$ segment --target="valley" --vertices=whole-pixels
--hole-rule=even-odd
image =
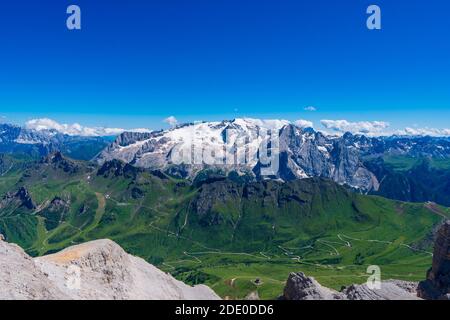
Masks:
[[[0,178],[1,194],[0,207],[0,232],[10,242],[17,243],[33,256],[41,256],[59,251],[67,247],[92,240],[108,238],[116,242],[129,253],[143,258],[187,284],[206,284],[223,298],[242,299],[256,292],[261,299],[275,299],[281,294],[289,273],[301,271],[316,278],[322,285],[336,289],[355,283],[364,283],[369,275],[365,271],[369,265],[380,265],[383,279],[422,280],[430,265],[434,231],[450,213],[447,207],[425,202],[411,203],[358,193],[325,178],[312,178],[282,182],[271,180],[249,182],[220,177],[205,170],[204,178],[193,181],[176,177],[161,171],[137,167],[117,160],[107,161],[100,165],[81,160],[73,160],[60,153],[52,153],[42,159],[25,161],[12,157],[10,161],[18,170],[8,170]]]

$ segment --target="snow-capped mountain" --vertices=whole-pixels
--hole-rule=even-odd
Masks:
[[[99,137],[89,137],[71,136],[63,134],[55,130],[39,130],[27,129],[22,127],[9,124],[0,124],[0,153],[21,153],[36,157],[40,157],[56,151],[61,151],[72,157],[80,159],[90,160],[109,143],[106,139]]]
[[[219,122],[209,122],[185,124],[169,130],[146,133],[122,133],[115,141],[99,154],[96,160],[101,164],[114,158],[139,167],[163,170],[186,177],[192,177],[205,168],[217,168],[225,173],[235,171],[241,174],[249,174],[257,179],[268,178],[276,178],[286,180],[318,176],[330,178],[339,183],[366,190],[377,190],[379,183],[374,175],[362,164],[365,158],[389,153],[416,156],[430,156],[444,158],[450,157],[450,140],[446,138],[416,137],[368,137],[347,133],[342,136],[328,136],[311,128],[301,128],[284,120],[262,120],[245,118]],[[272,172],[262,172],[269,167],[276,169]]]
[[[342,136],[330,136],[310,128],[303,128],[284,120],[262,120],[245,118],[216,122],[208,122],[184,124],[168,130],[148,132],[124,132],[113,141],[99,137],[81,137],[65,135],[55,130],[34,130],[7,124],[0,124],[0,153],[24,153],[36,157],[40,157],[56,151],[60,151],[72,158],[88,160],[97,155],[94,160],[101,164],[114,158],[138,167],[162,170],[174,175],[193,178],[204,169],[214,169],[226,174],[234,171],[241,175],[255,179],[281,179],[286,181],[295,179],[320,176],[367,191],[378,190],[379,182],[375,175],[364,164],[365,160],[387,154],[404,155],[419,157],[450,158],[450,138],[400,136],[380,137],[369,137],[347,133]]]

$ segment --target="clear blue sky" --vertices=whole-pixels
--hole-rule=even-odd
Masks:
[[[15,122],[43,116],[63,122],[81,122],[87,125],[159,128],[163,118],[173,115],[181,121],[221,119],[248,116],[268,118],[305,119],[316,121],[323,119],[374,120],[389,121],[396,127],[411,126],[450,127],[450,2],[446,0],[307,0],[74,0],[16,0],[1,2],[0,11],[0,114]],[[71,4],[80,5],[82,12],[82,31],[66,30],[66,7]],[[366,8],[372,3],[382,8],[382,31],[369,31],[366,27]],[[305,112],[303,108],[310,105],[317,107],[317,112]]]

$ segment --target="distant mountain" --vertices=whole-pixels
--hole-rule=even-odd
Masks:
[[[397,200],[413,202],[424,202],[431,201],[446,206],[450,206],[450,159],[444,160],[440,160],[431,158],[385,157],[368,160],[365,165],[370,171],[374,173],[380,183],[379,189],[370,191],[370,193]]]
[[[264,178],[274,178],[286,181],[310,177],[324,177],[329,178],[341,184],[345,184],[365,191],[378,190],[380,182],[376,175],[363,163],[368,159],[388,155],[403,155],[411,157],[431,157],[443,159],[450,158],[450,138],[392,136],[388,137],[369,137],[347,133],[342,136],[328,136],[311,128],[301,128],[285,121],[275,120],[236,119],[231,121],[209,122],[182,125],[169,130],[146,133],[122,133],[116,140],[100,153],[96,160],[101,164],[114,158],[139,167],[163,170],[177,176],[194,178],[203,169],[214,169],[224,173],[236,172],[240,175],[248,175],[257,180]],[[269,130],[278,137],[279,149],[277,171],[268,176],[263,176],[262,171],[268,164],[262,162],[262,153],[260,147],[267,143],[269,156],[275,149],[264,135]],[[212,164],[205,160],[204,154],[219,161]],[[227,159],[233,158],[231,163],[224,160],[225,151],[230,155]],[[247,161],[235,161],[243,158]]]
[[[0,124],[0,153],[15,154],[23,154],[32,157],[41,157],[55,151],[60,151],[69,156],[76,159],[89,160],[91,159],[110,143],[110,138],[98,137],[91,137],[71,136],[60,133],[54,130],[47,130],[39,131],[27,129],[18,126],[7,124]]]

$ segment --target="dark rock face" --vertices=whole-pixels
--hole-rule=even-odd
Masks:
[[[432,300],[450,300],[450,220],[447,220],[440,229],[437,236],[433,256],[433,261],[432,268],[427,272],[427,280],[420,282],[418,292],[419,297]]]
[[[352,193],[343,187],[328,179],[318,178],[291,181],[284,183],[273,180],[267,180],[243,184],[226,180],[203,183],[195,197],[191,200],[189,210],[205,225],[215,225],[232,220],[231,224],[235,223],[251,208],[258,207],[268,216],[286,210],[297,212],[298,216],[310,217],[316,214],[321,214],[322,210],[316,210],[312,204],[332,202],[348,203],[352,201]],[[366,214],[358,211],[355,205],[353,219],[358,221],[371,219]]]
[[[29,210],[34,210],[36,207],[28,191],[25,187],[21,187],[16,193],[7,193],[0,202],[0,210],[2,210],[8,207],[14,208],[13,207],[21,208]]]
[[[222,181],[209,184],[203,184],[196,198],[191,202],[190,207],[200,218],[203,225],[215,225],[221,223],[222,219],[218,213],[214,211],[214,206],[219,203],[220,204],[231,202],[236,204],[240,202],[242,191],[242,187],[234,183],[226,181]]]
[[[117,137],[115,143],[120,146],[126,146],[136,142],[148,139],[151,137],[151,133],[129,132],[124,132]]]
[[[138,174],[144,170],[123,162],[119,160],[114,159],[106,162],[101,166],[97,172],[97,176],[112,177],[117,177],[122,176],[126,178],[136,179]]]
[[[55,197],[46,208],[44,208],[40,213],[39,211],[39,215],[45,217],[45,223],[47,230],[51,230],[55,228],[64,221],[70,209],[70,200],[64,200],[59,197]]]
[[[52,166],[56,169],[60,169],[67,173],[72,174],[73,174],[77,173],[80,169],[78,165],[73,161],[66,158],[59,152],[60,151],[50,154],[41,161],[42,163],[51,165]]]
[[[22,204],[22,206],[26,207],[26,208],[31,210],[35,208],[36,207],[33,201],[32,200],[31,196],[28,191],[25,187],[21,187],[15,196],[21,200]]]
[[[377,191],[372,191],[371,194],[378,195],[389,198],[409,202],[423,202],[432,201],[444,206],[450,207],[450,170],[443,168],[437,168],[433,166],[431,158],[426,158],[409,169],[400,171],[396,170],[388,164],[381,158],[378,158],[365,162],[366,167],[375,174],[381,185]]]
[[[331,139],[321,133],[306,129],[300,129],[292,125],[288,125],[281,129],[280,134],[280,150],[282,153],[280,160],[280,175],[283,179],[292,180],[299,176],[299,171],[303,175],[311,177],[324,177],[329,178],[341,184],[346,184],[370,190],[378,187],[376,180],[372,173],[367,170],[362,163],[360,149],[354,146],[354,142],[350,139],[355,136],[349,134],[339,139]],[[283,158],[283,151],[285,155]]]

